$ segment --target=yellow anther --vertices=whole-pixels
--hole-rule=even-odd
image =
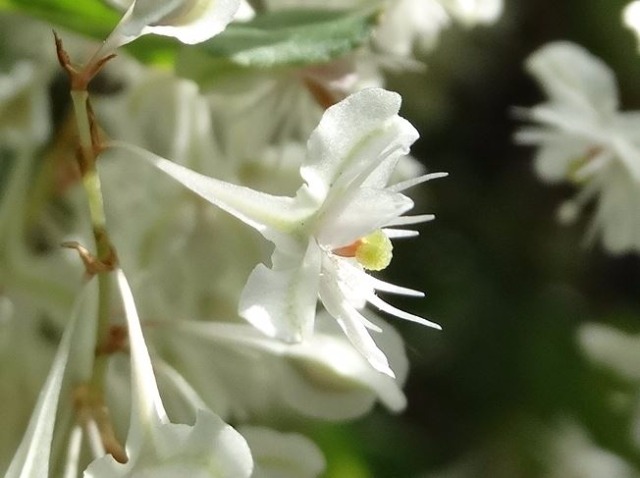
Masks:
[[[376,271],[385,269],[391,263],[393,246],[390,240],[382,230],[377,230],[372,233],[364,237],[360,240],[355,252],[355,259],[366,269]]]

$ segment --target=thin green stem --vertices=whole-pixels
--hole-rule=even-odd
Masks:
[[[78,130],[81,152],[80,158],[84,189],[87,195],[90,217],[96,244],[97,260],[103,263],[110,263],[113,258],[113,248],[107,234],[106,227],[106,219],[100,181],[95,164],[96,160],[89,115],[88,94],[86,90],[72,90],[71,93]],[[110,324],[109,315],[111,288],[111,280],[109,272],[98,272],[97,276],[99,291],[99,296],[97,320],[96,344],[97,350],[101,350],[103,344],[108,343]],[[98,353],[95,359],[89,385],[92,391],[102,398],[104,394],[104,384],[108,361],[108,356]]]

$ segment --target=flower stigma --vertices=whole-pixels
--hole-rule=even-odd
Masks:
[[[393,254],[392,255],[393,246],[390,240],[382,230],[379,229],[366,236],[355,241],[349,245],[335,249],[331,252],[342,257],[354,257],[366,270],[377,271],[383,270],[390,264]]]

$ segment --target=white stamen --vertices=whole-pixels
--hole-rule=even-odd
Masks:
[[[403,181],[389,187],[388,186],[388,190],[396,192],[401,192],[415,186],[431,180],[436,179],[447,177],[449,173],[442,172],[437,173],[431,173],[407,180]]]
[[[440,330],[441,330],[441,326],[435,323],[396,308],[385,302],[377,296],[372,294],[371,296],[367,297],[367,301],[382,311],[403,319]]]
[[[435,215],[429,214],[424,214],[426,215],[401,216],[388,223],[387,226],[407,225],[418,224],[431,221],[435,219]]]

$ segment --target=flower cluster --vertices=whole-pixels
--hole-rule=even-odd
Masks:
[[[434,218],[431,214],[406,215],[415,205],[406,190],[446,174],[429,172],[408,154],[419,133],[400,113],[401,96],[383,88],[386,64],[415,66],[414,46],[434,47],[437,31],[453,17],[466,25],[490,23],[500,14],[501,2],[428,2],[428,11],[439,13],[405,30],[402,19],[414,20],[418,2],[354,3],[330,10],[327,5],[284,5],[269,1],[255,9],[240,0],[106,1],[123,15],[103,42],[90,47],[84,38],[56,34],[57,64],[25,42],[7,45],[7,53],[25,48],[0,78],[0,159],[11,167],[0,167],[0,330],[0,351],[3,404],[15,412],[11,423],[0,423],[0,469],[8,476],[112,477],[117,476],[316,477],[326,468],[318,446],[302,435],[264,426],[285,415],[293,424],[302,417],[339,421],[364,415],[378,401],[395,413],[407,406],[402,387],[409,367],[401,337],[372,310],[439,329],[435,323],[392,306],[379,293],[423,297],[422,292],[387,282],[377,275],[392,263],[393,241],[418,235],[414,227]],[[165,36],[180,42],[151,42],[148,48],[173,59],[177,72],[140,63],[122,50],[143,35]],[[60,75],[60,65],[70,79],[71,103],[48,94]],[[22,19],[29,36],[48,28]],[[293,48],[310,29],[316,44]],[[71,61],[89,48],[95,51],[84,64]],[[28,354],[31,371],[17,367]]]

